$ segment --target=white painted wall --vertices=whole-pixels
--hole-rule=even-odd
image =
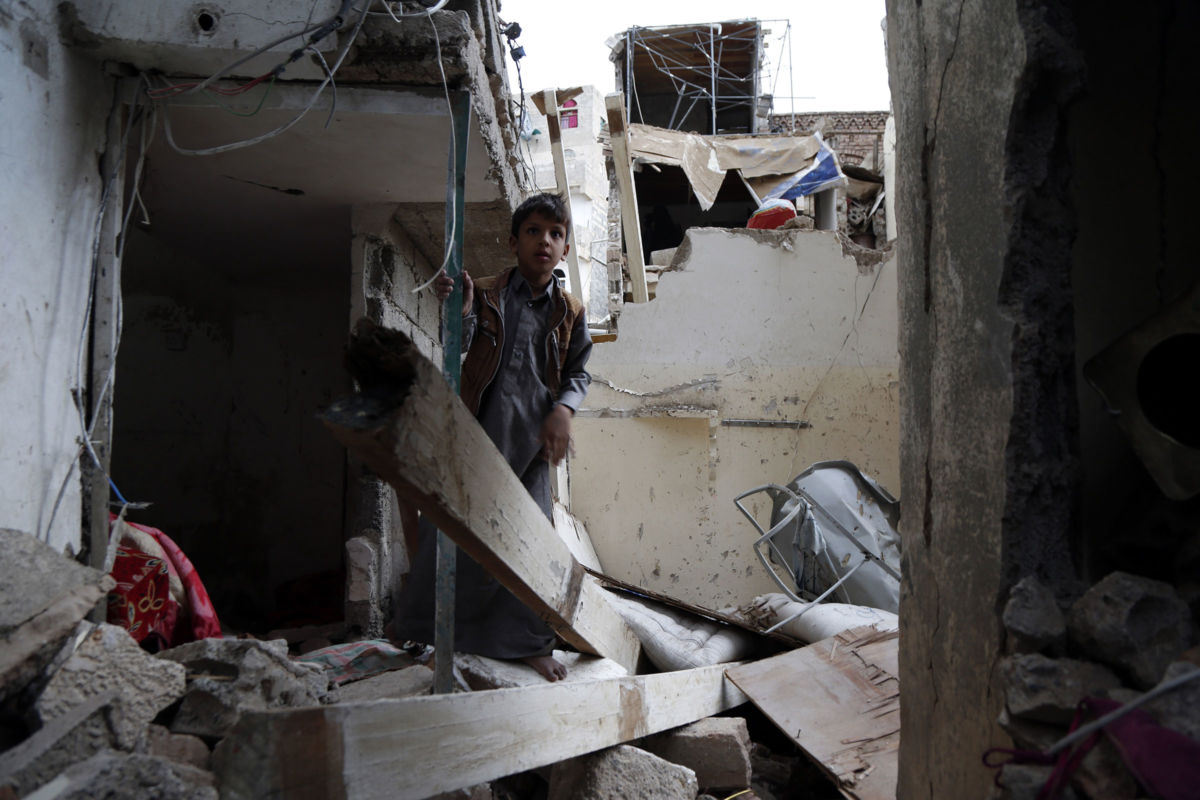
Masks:
[[[36,535],[60,549],[78,550],[80,534],[80,486],[76,455],[80,426],[71,391],[81,384],[76,362],[86,307],[92,243],[102,189],[98,161],[105,139],[106,118],[112,98],[112,81],[104,77],[99,64],[66,50],[58,38],[56,0],[30,0],[0,5],[0,195],[0,417],[0,524]]]
[[[836,233],[695,229],[688,232],[676,270],[662,273],[655,301],[623,307],[617,342],[596,344],[589,367],[595,380],[574,430],[577,451],[571,462],[572,510],[586,525],[606,573],[687,601],[715,607],[745,602],[759,593],[778,590],[752,553],[753,529],[731,503],[736,494],[763,483],[785,483],[816,460],[848,459],[898,493],[898,373],[895,257],[863,269],[844,253]],[[728,427],[721,420],[807,420],[811,429]]]

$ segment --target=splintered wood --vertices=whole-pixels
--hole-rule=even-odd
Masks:
[[[633,673],[640,650],[639,641],[607,599],[606,593],[578,562],[481,427],[442,377],[440,370],[417,351],[403,334],[360,320],[346,358],[363,391],[358,395],[334,403],[321,418],[345,446],[395,489],[402,500],[416,508],[575,648],[612,659]]]
[[[729,670],[728,677],[785,733],[807,754],[831,774],[843,795],[854,800],[895,800],[900,733],[898,647],[898,632],[879,632],[867,627],[853,629],[803,648]]]

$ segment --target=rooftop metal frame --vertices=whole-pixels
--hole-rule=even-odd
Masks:
[[[764,22],[783,26],[780,61],[787,54],[789,86],[791,82],[790,46],[790,21],[745,19],[714,23],[657,27],[632,27],[624,33],[624,89],[627,115],[631,120],[643,118],[633,60],[639,52],[644,52],[652,66],[668,80],[677,96],[667,128],[675,129],[686,120],[698,103],[707,102],[710,112],[708,134],[718,134],[717,118],[718,112],[745,107],[750,118],[749,133],[757,133],[757,104],[762,93],[764,50]],[[724,64],[727,56],[747,52],[751,53],[749,74],[739,74]],[[696,61],[687,61],[664,47],[668,42],[677,50],[693,51]],[[781,75],[776,73],[772,82],[772,92]]]

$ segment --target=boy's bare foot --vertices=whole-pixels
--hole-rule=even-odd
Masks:
[[[565,679],[567,672],[566,666],[559,662],[549,655],[542,656],[533,656],[521,658],[520,660],[532,667],[547,680],[552,682]]]

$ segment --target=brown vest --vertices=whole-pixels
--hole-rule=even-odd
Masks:
[[[478,316],[474,336],[461,370],[461,398],[471,412],[477,416],[483,393],[497,374],[504,341],[502,294],[516,268],[512,267],[496,276],[475,280],[475,291],[479,300]],[[551,296],[550,325],[545,345],[547,349],[546,385],[554,394],[558,391],[569,348],[571,333],[583,309],[582,303],[572,295],[563,291],[552,277],[549,289]]]

